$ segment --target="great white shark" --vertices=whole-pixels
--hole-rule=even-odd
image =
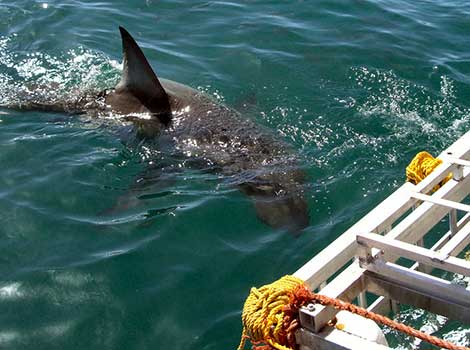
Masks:
[[[138,137],[146,139],[163,138],[169,141],[174,149],[189,157],[199,159],[210,164],[223,175],[239,176],[235,184],[241,191],[252,199],[258,218],[273,228],[285,228],[293,232],[298,232],[309,224],[308,207],[303,194],[303,185],[305,181],[305,174],[298,166],[295,153],[291,146],[271,132],[242,116],[239,112],[216,101],[205,93],[174,81],[158,78],[141,49],[131,35],[123,27],[119,27],[123,49],[123,69],[120,81],[114,88],[104,90],[96,94],[90,93],[77,94],[74,98],[62,101],[31,101],[8,106],[21,109],[36,109],[77,114],[87,114],[96,116],[110,114],[119,115],[135,124]]]

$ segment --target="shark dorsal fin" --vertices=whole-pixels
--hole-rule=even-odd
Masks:
[[[170,123],[171,119],[171,110],[168,96],[151,67],[141,49],[131,35],[121,25],[119,28],[122,38],[123,52],[123,70],[120,82],[116,85],[116,92],[126,92],[130,93],[140,100],[142,104],[158,117],[160,121],[166,125]]]

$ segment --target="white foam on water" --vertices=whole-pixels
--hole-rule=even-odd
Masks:
[[[3,330],[1,331],[0,332],[0,344],[2,344],[6,346],[10,343],[12,343],[22,336],[21,335],[20,332],[15,331]]]
[[[17,299],[23,297],[24,293],[20,290],[21,284],[17,282],[4,286],[0,288],[0,300],[5,299],[11,300],[13,299]]]
[[[386,128],[390,130],[390,134],[395,134],[398,139],[404,139],[418,135],[424,135],[437,140],[446,145],[458,135],[465,133],[464,123],[468,122],[470,111],[456,103],[456,89],[453,80],[446,75],[440,76],[440,96],[426,88],[398,77],[393,71],[372,70],[365,67],[352,69],[351,78],[359,89],[363,89],[366,93],[366,98],[356,106],[361,118],[381,118]]]
[[[122,65],[116,61],[110,59],[103,54],[80,46],[57,55],[40,52],[16,53],[9,48],[14,35],[7,37],[0,37],[0,104],[13,105],[27,101],[32,98],[39,101],[43,100],[50,101],[56,99],[65,98],[69,95],[75,95],[81,91],[100,91],[115,85],[119,78]]]

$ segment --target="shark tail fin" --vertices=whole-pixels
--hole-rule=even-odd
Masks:
[[[119,29],[121,34],[123,49],[123,70],[120,82],[116,85],[116,92],[121,93],[130,93],[135,97],[159,119],[165,126],[171,122],[171,110],[168,96],[150,65],[141,49],[127,30],[120,26]]]

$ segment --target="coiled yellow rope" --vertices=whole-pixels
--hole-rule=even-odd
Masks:
[[[414,184],[417,184],[421,181],[433,171],[436,167],[442,163],[442,160],[438,158],[434,158],[432,155],[425,151],[423,151],[418,153],[406,168],[406,176],[408,181]],[[435,186],[433,191],[439,190],[438,189],[453,177],[451,172],[441,183]]]
[[[287,337],[286,330],[286,314],[286,307],[291,301],[292,295],[297,288],[305,283],[303,281],[293,276],[288,275],[271,284],[265,285],[259,288],[252,287],[245,303],[242,315],[243,329],[242,338],[238,350],[244,349],[246,340],[250,339],[251,343],[256,345],[262,343],[268,344],[276,349],[283,350],[291,350],[291,348],[281,344],[286,344]]]

